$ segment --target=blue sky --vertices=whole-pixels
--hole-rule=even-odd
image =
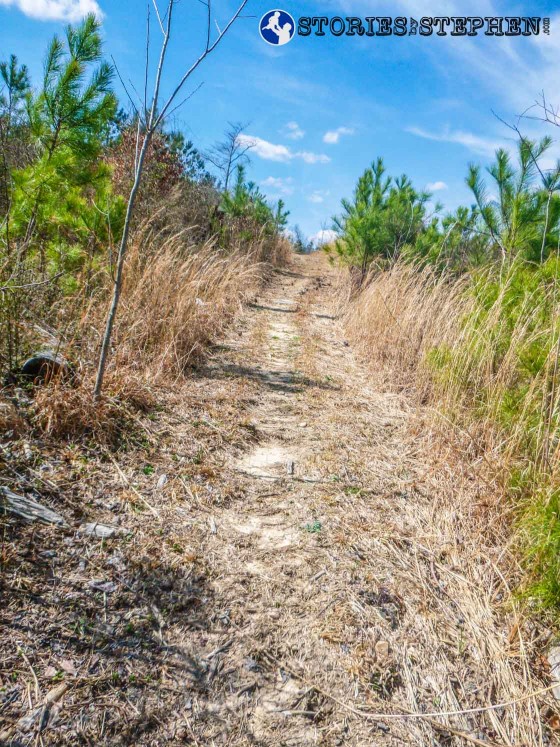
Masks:
[[[244,14],[217,50],[194,75],[186,92],[204,84],[173,118],[173,126],[182,130],[202,150],[220,138],[229,121],[247,123],[246,133],[256,144],[251,153],[250,176],[271,199],[284,198],[292,219],[310,236],[330,227],[332,214],[338,213],[341,197],[350,196],[358,176],[373,159],[382,155],[390,174],[408,173],[417,187],[431,186],[435,196],[448,210],[471,201],[464,181],[469,161],[488,163],[496,146],[513,147],[512,134],[492,112],[511,122],[544,91],[552,102],[560,105],[560,15],[552,2],[519,3],[478,0],[460,3],[456,0],[381,0],[375,5],[367,0],[285,3],[281,6],[295,17],[307,15],[401,16],[468,15],[539,15],[552,17],[550,36],[510,37],[297,37],[283,47],[268,46],[258,35],[258,19],[274,6],[266,0],[250,0]],[[91,9],[103,15],[106,53],[114,57],[124,80],[142,89],[145,39],[146,3],[139,0],[0,0],[0,60],[13,52],[28,65],[35,80],[40,76],[43,54],[50,36]],[[198,53],[203,43],[204,6],[197,0],[183,0],[178,5],[165,82],[167,90]],[[528,134],[560,137],[560,129],[527,121],[522,125]],[[216,21],[223,24],[235,6],[229,0],[214,0]],[[560,157],[560,147],[555,144],[550,158]],[[151,37],[157,41],[154,18]]]

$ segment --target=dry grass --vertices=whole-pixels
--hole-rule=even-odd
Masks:
[[[115,332],[115,367],[133,367],[152,381],[169,380],[181,375],[201,357],[210,343],[218,337],[265,276],[268,266],[259,260],[259,246],[238,249],[226,254],[210,241],[199,247],[188,244],[188,233],[179,233],[160,240],[152,234],[149,224],[136,238],[128,258],[121,304]]]
[[[550,746],[541,699],[525,697],[541,685],[531,668],[539,645],[538,636],[506,606],[501,551],[472,532],[484,494],[456,454],[437,449],[430,423],[417,419],[407,397],[381,390],[370,369],[357,363],[327,305],[330,281],[316,258],[296,258],[290,272],[279,273],[257,303],[247,308],[211,360],[168,397],[166,410],[141,418],[150,446],[115,453],[112,459],[81,444],[58,443],[42,458],[53,491],[43,499],[63,514],[73,527],[85,521],[116,525],[128,534],[103,541],[70,529],[61,543],[60,529],[7,527],[1,581],[5,585],[7,635],[0,650],[3,669],[17,674],[4,679],[8,699],[2,717],[10,729],[62,681],[69,687],[58,711],[39,736],[45,744],[154,745],[175,743],[249,745],[408,745],[415,746],[487,744]],[[296,461],[292,477],[280,463],[274,480],[256,478],[238,468],[250,449],[279,446]],[[436,725],[423,717],[401,717],[406,708],[417,713],[437,712]],[[521,699],[518,704],[484,711],[494,703]],[[484,709],[473,714],[441,715],[471,707]],[[466,732],[470,742],[449,734],[450,728]],[[156,520],[139,494],[158,512]]]
[[[58,382],[37,390],[33,407],[35,424],[51,437],[72,439],[90,435],[103,444],[113,444],[129,423],[129,410],[147,409],[155,404],[153,386],[173,387],[200,362],[211,345],[220,337],[247,300],[255,295],[275,264],[285,264],[291,252],[291,245],[282,238],[262,237],[251,244],[240,245],[225,253],[211,240],[200,246],[189,243],[189,230],[173,234],[156,228],[154,220],[150,218],[138,229],[131,246],[125,269],[125,279],[113,339],[113,347],[107,373],[104,396],[97,405],[92,399],[94,368],[105,320],[108,277],[85,307],[78,323],[67,322],[71,339],[61,348],[70,360],[78,361],[77,385]],[[71,320],[77,315],[78,299],[70,299],[67,304],[66,316]]]
[[[99,444],[114,445],[120,440],[124,440],[125,433],[133,428],[133,414],[138,411],[147,411],[156,404],[156,397],[146,382],[139,378],[135,372],[122,370],[110,373],[107,378],[104,395],[96,403],[92,396],[94,380],[92,376],[86,374],[76,385],[57,381],[38,389],[35,395],[32,408],[34,424],[44,433],[56,439],[74,440],[86,436],[91,437]]]
[[[25,428],[25,423],[14,404],[0,395],[0,432],[12,434],[12,436],[17,435],[23,432]]]
[[[355,677],[372,713],[390,713],[401,708],[440,714],[435,719],[481,739],[481,743],[539,745],[557,742],[545,723],[554,724],[555,702],[549,693],[528,697],[548,684],[540,655],[551,634],[524,616],[510,590],[521,572],[503,531],[500,506],[496,511],[497,486],[480,467],[480,455],[465,432],[442,433],[441,419],[433,420],[431,409],[419,408],[401,389],[419,386],[425,394],[435,391],[418,353],[455,333],[449,309],[459,309],[462,287],[448,288],[426,272],[421,284],[406,270],[378,276],[352,309],[346,331],[362,357],[368,352],[368,370],[341,356],[335,340],[327,343],[316,318],[306,336],[318,346],[315,358],[304,364],[307,375],[322,381],[329,372],[333,387],[341,387],[335,397],[327,390],[313,393],[313,406],[320,417],[320,431],[307,436],[315,441],[310,460],[324,487],[306,507],[321,520],[329,559],[336,558],[336,585],[316,593],[318,633],[332,646],[322,656],[323,671],[319,675],[311,660],[307,662],[308,679],[321,682],[323,690],[340,693],[340,672],[335,666],[330,672],[329,657],[338,654],[337,664]],[[388,721],[396,744],[434,745],[434,726],[418,720]],[[431,301],[423,295],[433,293],[434,322],[426,320]],[[473,714],[445,715],[470,708],[479,709]],[[340,479],[331,487],[325,482],[334,472]],[[495,710],[492,705],[502,701],[511,704]],[[425,310],[423,319],[417,319],[418,308]],[[381,288],[386,297],[379,303]]]
[[[425,403],[430,403],[443,426],[443,433],[465,443],[473,470],[493,488],[486,504],[494,509],[494,520],[513,529],[513,540],[525,560],[526,577],[521,587],[531,603],[557,607],[560,602],[559,562],[560,526],[557,518],[559,500],[560,388],[558,384],[560,342],[559,320],[558,269],[554,264],[536,268],[514,262],[510,267],[478,273],[474,278],[453,279],[424,269],[396,265],[388,271],[371,276],[365,289],[350,301],[346,316],[348,330],[365,359],[388,371],[391,381],[416,392]]]
[[[396,265],[389,270],[371,275],[364,289],[358,295],[351,299],[345,294],[344,310],[349,333],[358,343],[361,351],[370,361],[380,363],[392,378],[397,378],[399,384],[423,388],[429,379],[425,371],[426,354],[439,345],[457,343],[461,333],[460,320],[467,310],[465,296],[465,281],[453,281],[428,269],[418,270],[408,265]]]

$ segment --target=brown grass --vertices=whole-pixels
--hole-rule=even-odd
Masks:
[[[5,433],[10,433],[13,435],[18,435],[24,430],[25,426],[24,422],[13,403],[4,398],[0,394],[0,432]]]
[[[63,679],[70,686],[56,718],[42,734],[43,742],[152,745],[183,741],[203,745],[222,738],[232,747],[258,743],[377,745],[469,745],[478,735],[483,744],[548,746],[555,743],[540,722],[555,710],[554,701],[531,695],[542,684],[530,669],[542,641],[504,602],[503,549],[482,541],[471,529],[481,490],[455,454],[437,453],[429,423],[416,418],[410,398],[382,390],[369,367],[358,365],[327,305],[328,286],[315,258],[297,258],[293,274],[279,275],[231,333],[231,343],[215,351],[212,369],[190,378],[177,394],[165,393],[170,407],[141,423],[151,434],[149,449],[122,451],[111,459],[80,444],[56,444],[46,476],[63,488],[52,504],[69,520],[116,524],[128,533],[103,542],[73,530],[64,543],[47,528],[30,528],[26,535],[6,534],[8,561],[2,569],[10,615],[22,640],[17,649],[7,635],[1,655],[4,670],[17,672],[18,697],[8,703],[3,715],[13,725]],[[237,468],[249,449],[278,443],[295,455],[295,474],[270,481],[253,477]],[[279,395],[273,372],[293,373],[294,381]],[[280,298],[297,302],[298,313],[279,313]],[[113,582],[111,593],[92,589],[88,581]],[[79,673],[54,675],[68,659]],[[466,732],[471,741],[448,736],[453,728]],[[469,708],[483,709],[472,714],[444,715]],[[436,711],[435,728],[424,715]],[[493,704],[520,701],[497,710]],[[419,716],[396,717],[408,709]],[[321,531],[309,531],[317,520]]]
[[[115,445],[125,432],[132,430],[134,413],[138,411],[147,411],[156,404],[156,398],[151,388],[132,371],[121,369],[108,375],[104,394],[97,403],[92,395],[94,381],[90,371],[74,385],[58,381],[37,389],[32,410],[34,423],[45,433],[54,438],[72,440],[86,436],[94,438],[96,442],[106,445]]]
[[[411,267],[397,265],[388,271],[372,275],[363,290],[350,301],[346,315],[347,329],[361,354],[378,368],[387,370],[386,380],[417,393],[423,403],[430,404],[444,438],[464,443],[464,460],[472,472],[490,488],[483,504],[493,511],[485,526],[500,527],[495,541],[512,543],[526,573],[514,581],[532,606],[558,608],[560,604],[560,584],[558,580],[560,473],[558,466],[560,435],[560,389],[558,382],[560,344],[558,286],[558,268],[549,264],[539,269],[515,261],[499,271],[491,269],[458,280]]]
[[[237,247],[226,253],[210,240],[199,246],[189,244],[189,233],[185,231],[165,237],[154,235],[149,221],[137,234],[127,261],[125,280],[115,332],[113,368],[133,368],[152,381],[174,380],[199,360],[210,343],[217,339],[245,301],[263,281],[270,269],[270,263],[263,261],[263,242]],[[101,330],[106,307],[102,304],[90,310],[96,329]],[[289,246],[279,239],[272,257],[273,262],[285,261]]]
[[[411,266],[396,265],[390,269],[370,276],[364,288],[346,307],[346,318],[348,331],[359,344],[361,352],[373,362],[382,364],[393,379],[397,378],[401,385],[425,388],[430,380],[424,365],[427,352],[440,344],[454,344],[461,335],[460,319],[468,311],[464,292],[466,281],[451,280],[428,269],[418,270]],[[345,301],[349,298],[346,292]]]
[[[263,236],[251,244],[239,245],[227,252],[219,248],[213,240],[199,246],[189,243],[189,230],[169,235],[155,229],[153,220],[148,220],[136,233],[126,263],[124,284],[115,329],[104,394],[100,403],[94,404],[92,397],[94,369],[107,309],[106,298],[110,280],[108,276],[86,308],[73,333],[73,341],[62,347],[69,359],[78,360],[78,385],[55,383],[37,390],[34,404],[35,424],[51,436],[69,438],[91,435],[103,443],[113,443],[126,424],[129,409],[146,409],[155,403],[152,386],[173,386],[201,360],[211,344],[219,338],[243,305],[269,276],[273,265],[285,263],[291,250],[287,240]],[[76,314],[76,301],[70,301],[68,307],[70,316]]]

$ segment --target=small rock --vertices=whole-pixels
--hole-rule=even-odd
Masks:
[[[115,583],[108,581],[104,581],[94,580],[89,582],[89,587],[97,591],[100,591],[106,593],[111,593],[115,591],[117,587]]]
[[[157,489],[162,489],[165,485],[166,484],[168,479],[166,474],[162,474],[159,478],[157,484]]]
[[[302,428],[308,427],[307,426],[307,422],[301,422],[300,424],[299,422],[299,427]]]
[[[252,671],[257,672],[261,670],[261,668],[255,659],[251,658],[252,657],[247,657],[244,661],[244,668],[249,671]]]
[[[119,527],[105,525],[98,523],[87,523],[81,525],[78,531],[89,536],[94,536],[102,539],[106,539],[112,537],[117,534],[122,534],[125,530]]]
[[[38,553],[39,557],[46,560],[56,558],[57,554],[54,550],[45,550]]]
[[[114,553],[106,562],[106,564],[114,568],[119,572],[123,573],[126,569],[126,564],[122,555],[118,553]]]
[[[60,662],[60,666],[62,670],[73,676],[76,676],[77,672],[76,668],[73,662],[69,659],[65,659]]]

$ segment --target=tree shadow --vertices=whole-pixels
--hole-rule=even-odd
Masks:
[[[289,370],[259,369],[259,368],[234,364],[222,364],[215,367],[208,366],[200,370],[201,375],[211,379],[243,378],[257,382],[269,390],[295,394],[303,392],[306,388],[315,388],[330,391],[340,391],[341,387],[330,382],[302,375]]]
[[[249,303],[248,306],[254,309],[261,311],[269,311],[281,313],[291,313],[289,314],[297,313],[297,309],[285,308],[280,308],[268,306],[263,305],[255,303]]]
[[[194,698],[203,711],[223,653],[220,648],[230,635],[227,619],[217,618],[213,589],[204,573],[194,571],[193,563],[177,564],[151,548],[146,554],[122,538],[102,542],[58,529],[9,522],[4,525],[4,548],[10,547],[11,558],[1,566],[0,596],[5,602],[0,614],[2,631],[1,654],[0,731],[43,704],[45,695],[66,682],[69,686],[62,702],[39,712],[29,729],[16,731],[4,744],[15,747],[33,745],[40,736],[44,744],[66,744],[133,745],[166,743],[161,731],[191,709]],[[33,683],[40,689],[38,698]]]
[[[301,273],[290,270],[284,269],[275,269],[275,273],[279,275],[297,279],[305,279],[307,276]]]

